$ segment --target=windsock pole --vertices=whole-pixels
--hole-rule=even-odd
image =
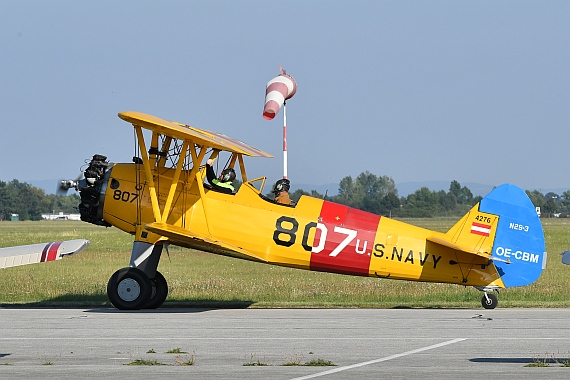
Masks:
[[[283,178],[286,179],[287,177],[287,146],[286,131],[287,127],[286,120],[286,102],[284,102],[283,107],[284,122],[283,131],[283,154],[284,164],[283,162],[284,171]]]

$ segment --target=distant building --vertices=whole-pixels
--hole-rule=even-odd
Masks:
[[[80,218],[80,214],[73,214],[60,212],[56,214],[42,214],[42,218],[45,220],[81,220]]]
[[[11,221],[19,221],[19,214],[11,214]]]

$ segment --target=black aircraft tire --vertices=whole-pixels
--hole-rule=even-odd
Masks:
[[[498,304],[498,299],[496,295],[494,294],[489,293],[488,295],[487,293],[487,297],[483,296],[481,301],[482,305],[485,309],[494,309]]]
[[[163,304],[167,297],[168,293],[168,285],[166,280],[160,272],[156,271],[155,278],[150,280],[151,282],[151,296],[147,303],[142,308],[149,309],[155,309],[159,307]]]
[[[109,280],[107,288],[108,297],[111,302],[117,309],[124,310],[136,310],[141,308],[147,303],[150,298],[152,290],[150,280],[145,273],[138,269],[134,268],[122,268],[114,273]]]

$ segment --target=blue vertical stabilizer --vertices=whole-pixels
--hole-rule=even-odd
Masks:
[[[511,184],[504,184],[494,189],[481,201],[479,210],[483,212],[498,215],[499,219],[491,257],[500,275],[505,287],[522,286],[530,284],[538,279],[546,265],[546,255],[543,229],[535,207],[523,190]]]

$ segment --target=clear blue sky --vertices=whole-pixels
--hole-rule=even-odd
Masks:
[[[298,82],[297,94],[287,103],[289,178],[296,183],[315,184],[338,183],[343,177],[367,171],[392,177],[397,183],[436,180],[483,183],[495,186],[509,181],[526,189],[570,187],[570,1],[115,1],[40,1],[0,0],[0,112],[1,150],[0,179],[27,181],[76,177],[84,160],[99,152],[115,162],[130,162],[134,150],[133,129],[116,114],[131,109],[227,134],[273,154],[275,159],[246,158],[249,177],[267,175],[272,182],[282,175],[282,109],[272,122],[262,118],[266,83],[284,67]]]

